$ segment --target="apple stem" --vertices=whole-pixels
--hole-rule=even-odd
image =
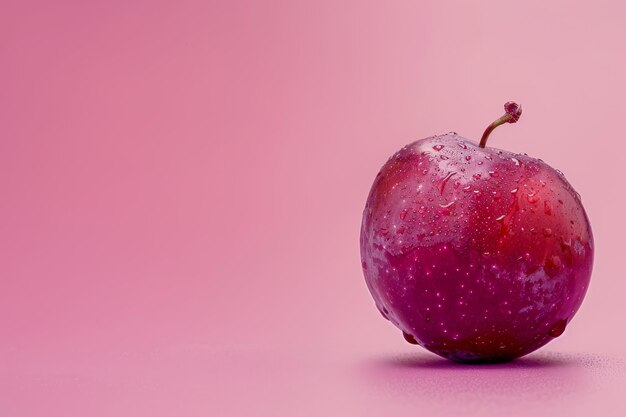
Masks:
[[[485,148],[488,138],[492,131],[497,127],[505,123],[514,123],[518,121],[522,113],[522,109],[521,105],[511,101],[504,104],[505,114],[496,120],[487,127],[482,136],[480,141],[479,148]]]

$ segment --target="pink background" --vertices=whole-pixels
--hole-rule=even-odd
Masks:
[[[421,2],[415,1],[6,1],[0,1],[0,415],[8,417],[107,416],[254,416],[387,415],[396,412],[433,416],[470,412],[481,415],[622,415],[626,365],[623,262],[625,141],[621,132],[626,108],[625,5],[616,1]],[[362,208],[374,175],[390,154],[414,139],[452,130],[476,140],[510,98],[524,104],[523,120],[494,134],[491,145],[538,156],[563,171],[582,196],[594,230],[597,248],[594,276],[585,303],[563,336],[535,354],[509,365],[472,367],[453,365],[404,342],[396,329],[380,317],[366,289],[360,269],[358,237]]]

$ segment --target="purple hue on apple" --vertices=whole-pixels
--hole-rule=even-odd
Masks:
[[[589,284],[592,269],[594,248],[591,228],[579,196],[562,174],[538,159],[489,147],[483,148],[453,132],[420,140],[401,149],[387,161],[374,181],[364,211],[360,238],[362,265],[367,285],[382,315],[402,330],[407,341],[421,346],[443,357],[464,362],[511,360],[534,351],[562,333],[580,306]],[[488,127],[481,141],[483,147],[490,132],[501,123],[517,121],[522,108],[507,102],[505,115]]]

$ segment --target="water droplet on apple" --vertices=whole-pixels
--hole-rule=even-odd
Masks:
[[[561,335],[562,335],[566,328],[567,324],[567,319],[563,319],[561,320],[560,320],[552,327],[548,333],[548,335],[555,338]]]
[[[568,265],[572,265],[574,261],[574,251],[573,251],[571,239],[566,239],[563,237],[561,237],[561,250],[562,250],[565,261]]]
[[[552,229],[550,228],[545,228],[544,227],[543,232],[544,237],[549,237],[553,235]]]
[[[520,165],[520,161],[519,160],[515,158],[511,158],[511,159],[516,166],[519,166]]]
[[[407,209],[403,209],[399,214],[400,219],[403,220],[405,219],[406,215],[408,210]]]
[[[533,204],[539,201],[540,198],[535,194],[533,193],[529,193],[527,196],[527,201],[532,204]]]
[[[477,173],[473,174],[472,177],[476,180],[477,180],[481,179],[481,174]]]
[[[441,180],[440,189],[440,193],[443,194],[445,187],[452,176],[456,175],[456,172],[451,171]]]
[[[439,205],[441,209],[442,214],[446,215],[450,215],[451,213],[451,209],[449,208],[455,204],[455,201],[452,201],[446,204],[441,204]]]
[[[546,200],[545,202],[544,200],[544,213],[547,215],[551,215],[552,213],[552,206],[550,202]]]
[[[483,161],[478,161],[477,165],[483,165]]]
[[[407,333],[403,331],[403,336],[406,341],[411,344],[415,345],[419,345],[419,344],[416,339],[412,335]]]
[[[498,217],[494,220],[498,221],[501,221],[505,219],[506,215],[502,215]]]
[[[518,189],[516,188],[510,191],[512,192],[510,193],[514,194],[518,192]]]
[[[551,277],[552,277],[556,276],[560,269],[562,264],[560,257],[556,255],[552,255],[547,257],[544,264],[544,269],[547,275]]]
[[[435,151],[439,151],[443,149],[444,147],[444,145],[438,144],[436,145],[434,145],[433,148]]]
[[[497,175],[496,171],[488,171],[488,174],[493,177],[493,176],[497,176]]]
[[[472,160],[471,159],[471,157],[472,156],[469,155],[465,156],[465,160],[468,161]]]
[[[499,200],[501,198],[501,194],[498,190],[492,192],[493,196],[494,201],[495,200]]]
[[[462,148],[463,149],[467,149],[467,145],[465,145],[465,144],[461,142],[457,142],[458,146]]]
[[[471,187],[472,186],[468,185],[464,187],[463,186],[463,190],[466,192],[467,192],[471,191]]]

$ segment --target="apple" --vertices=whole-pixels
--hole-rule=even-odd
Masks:
[[[532,352],[560,335],[581,305],[591,278],[594,249],[591,227],[579,195],[561,173],[539,159],[485,146],[492,129],[502,124],[517,122],[522,108],[514,102],[505,103],[505,114],[488,127],[478,145],[453,132],[416,141],[401,149],[387,161],[374,180],[363,214],[360,238],[362,268],[369,291],[382,315],[401,330],[406,340],[448,359],[463,362],[508,361]]]

